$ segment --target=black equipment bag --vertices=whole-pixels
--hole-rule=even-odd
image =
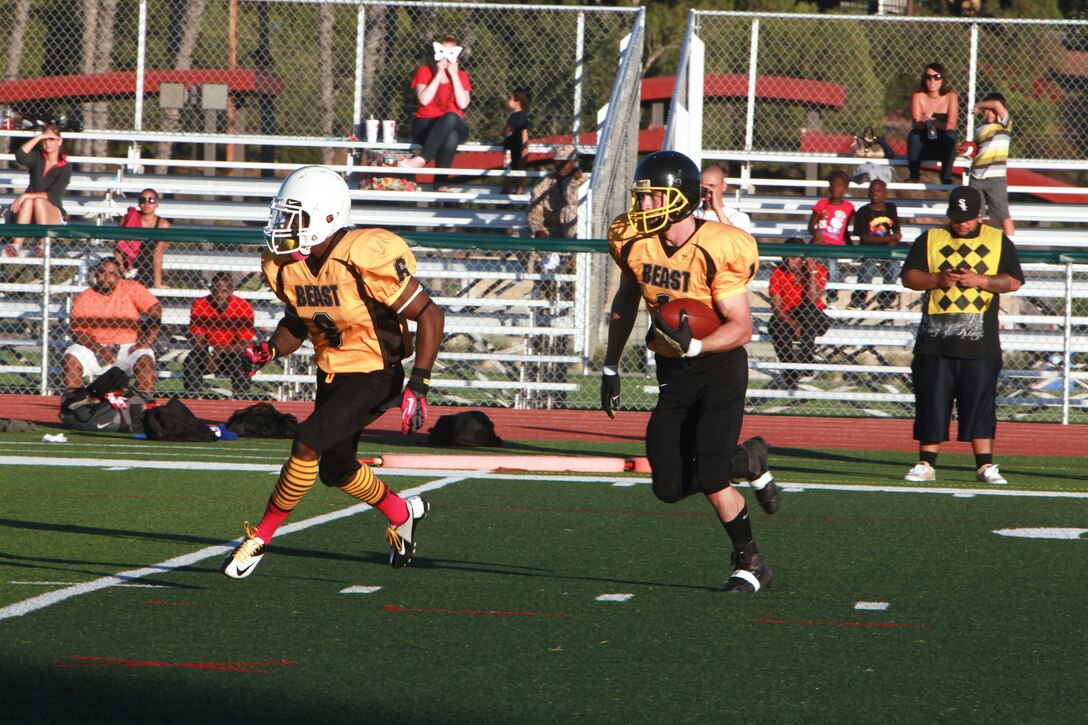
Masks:
[[[142,433],[145,406],[149,401],[129,387],[127,374],[114,365],[87,386],[79,388],[62,398],[59,416],[62,423],[66,428],[96,432]]]
[[[428,433],[428,445],[445,446],[493,447],[502,445],[502,439],[495,433],[494,424],[485,413],[478,411],[467,411],[456,414],[441,416]]]
[[[277,438],[294,438],[298,428],[298,420],[294,415],[282,413],[274,408],[270,403],[261,402],[233,412],[227,423],[227,429],[242,437]]]
[[[154,440],[171,441],[214,442],[219,439],[209,426],[201,421],[179,399],[171,399],[165,404],[148,409],[144,416],[144,428],[148,438]]]

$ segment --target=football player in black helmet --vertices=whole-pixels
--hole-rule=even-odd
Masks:
[[[640,301],[644,302],[654,318],[646,343],[655,353],[660,395],[647,427],[646,451],[652,470],[652,489],[659,499],[670,504],[701,491],[713,507],[732,543],[732,573],[718,591],[754,593],[771,582],[771,570],[757,547],[744,497],[731,484],[731,478],[750,478],[761,504],[771,513],[778,507],[778,489],[766,468],[766,446],[760,438],[745,443],[750,450],[738,449],[748,378],[747,356],[744,346],[752,336],[752,319],[746,290],[758,267],[758,253],[753,236],[733,226],[692,217],[700,201],[700,169],[688,157],[673,151],[651,153],[636,167],[630,211],[616,218],[609,231],[609,250],[622,272],[619,287],[612,303],[601,388],[602,408],[613,418],[620,401],[619,359],[638,317]],[[668,301],[678,299],[693,300],[715,308],[723,322],[718,328],[701,339],[695,338],[685,318],[678,329],[666,323],[657,310]]]
[[[701,173],[693,161],[683,154],[673,151],[662,151],[649,154],[635,169],[631,206],[627,215],[628,221],[635,230],[643,234],[653,234],[692,215],[700,203],[701,189]],[[657,196],[659,201],[652,201]]]

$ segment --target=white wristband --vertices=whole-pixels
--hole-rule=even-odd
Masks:
[[[618,366],[604,365],[602,369],[603,375],[609,376],[613,376],[618,375]]]
[[[698,356],[702,350],[702,344],[700,339],[693,338],[690,343],[687,352],[683,353],[683,357],[689,358]]]

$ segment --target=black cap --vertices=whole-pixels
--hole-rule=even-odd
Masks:
[[[981,214],[982,198],[980,192],[973,188],[964,186],[959,186],[950,193],[947,215],[953,222],[963,222],[979,218]]]

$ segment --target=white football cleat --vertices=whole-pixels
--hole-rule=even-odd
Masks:
[[[254,570],[264,554],[266,547],[265,542],[256,535],[256,529],[245,521],[244,526],[246,537],[233,552],[224,559],[220,567],[220,572],[230,578],[239,579],[247,577]]]
[[[429,502],[417,495],[406,499],[409,515],[406,521],[399,525],[389,525],[386,534],[386,538],[390,546],[390,565],[394,568],[405,568],[410,562],[416,546],[415,532],[419,522],[426,517],[429,507]]]

